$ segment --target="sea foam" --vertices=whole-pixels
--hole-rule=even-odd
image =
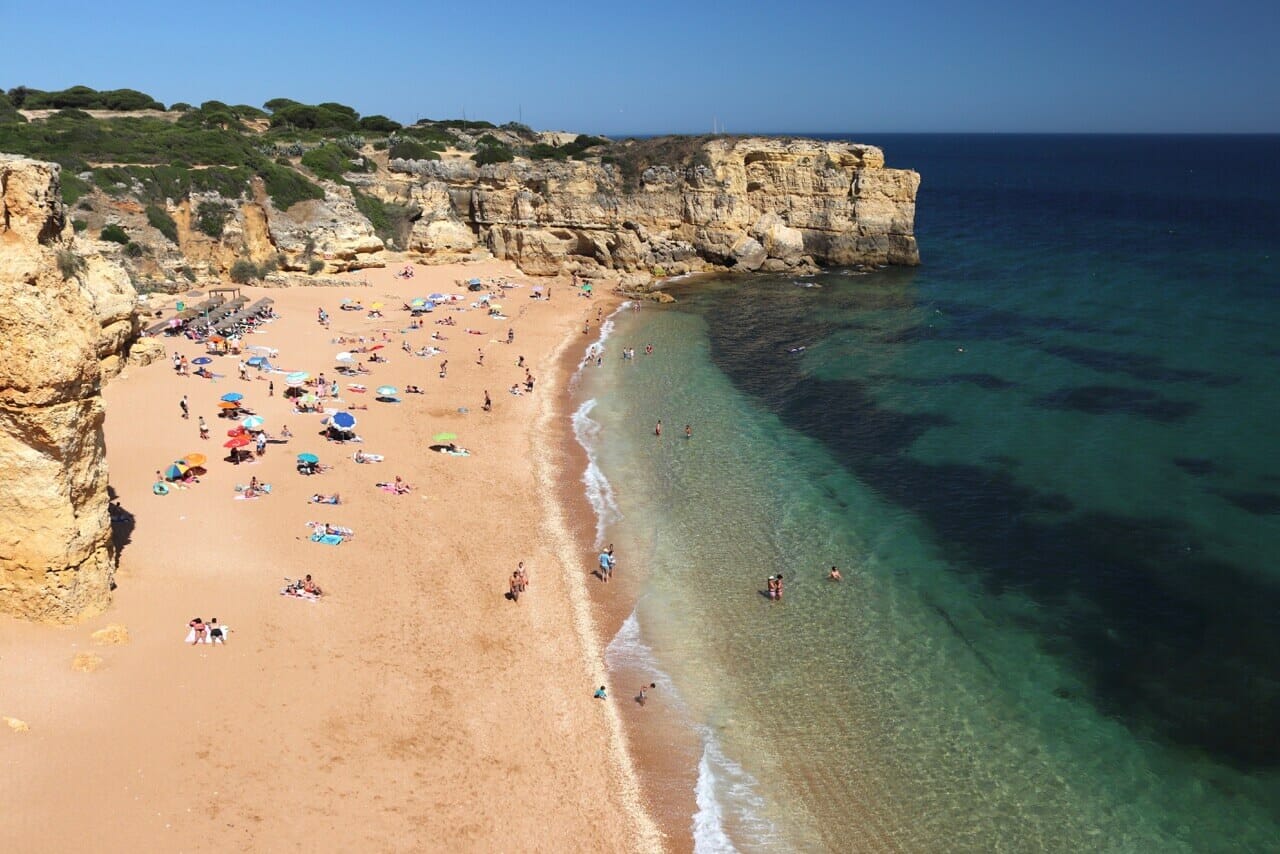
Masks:
[[[587,454],[588,462],[581,479],[585,486],[586,497],[592,506],[596,517],[596,531],[595,548],[603,547],[607,528],[623,518],[615,499],[613,488],[599,466],[597,458],[601,425],[590,418],[589,414],[598,402],[593,398],[583,402],[571,417],[575,439]]]
[[[765,804],[757,792],[757,782],[749,773],[725,754],[711,726],[699,725],[694,727],[702,746],[694,792],[696,807],[691,826],[695,853],[700,854],[725,854],[739,851],[725,826],[728,821],[750,841],[752,850],[769,850],[779,841],[776,829],[764,816]],[[663,671],[653,650],[642,638],[638,614],[633,609],[605,650],[605,661],[610,671],[628,670],[645,673],[657,685],[667,707],[687,717],[688,711],[670,677]]]

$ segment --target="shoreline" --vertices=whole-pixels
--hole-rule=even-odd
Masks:
[[[611,719],[631,763],[641,805],[661,836],[664,850],[671,852],[691,852],[694,848],[693,824],[698,810],[696,788],[702,742],[691,722],[666,712],[667,697],[652,695],[643,712],[633,701],[634,687],[652,680],[652,675],[635,668],[614,668],[607,663],[607,650],[636,609],[644,576],[628,563],[607,587],[594,576],[597,552],[597,511],[585,493],[583,477],[591,458],[576,435],[572,421],[582,402],[579,375],[586,349],[601,342],[601,326],[594,326],[590,336],[570,335],[558,359],[564,381],[559,390],[555,416],[560,431],[557,438],[560,477],[554,497],[562,509],[561,519],[578,520],[570,532],[577,558],[579,589],[591,616],[594,652],[611,688]],[[610,322],[633,297],[613,293],[597,295],[591,302],[605,305],[604,322]],[[604,358],[617,355],[607,346]]]
[[[129,369],[106,388],[108,454],[113,492],[128,516],[114,601],[107,612],[70,627],[39,626],[0,616],[0,686],[0,714],[27,721],[29,732],[4,731],[8,771],[26,781],[0,819],[0,848],[66,850],[92,832],[102,850],[251,848],[317,844],[372,850],[532,848],[665,849],[664,837],[648,814],[617,708],[590,699],[603,669],[603,650],[570,521],[547,485],[578,478],[545,454],[566,436],[556,417],[569,383],[562,361],[601,299],[563,307],[570,288],[553,279],[560,301],[528,300],[529,290],[504,293],[510,318],[474,339],[463,332],[484,313],[462,315],[448,333],[449,379],[435,379],[439,357],[420,361],[394,348],[403,335],[421,344],[424,332],[397,331],[369,384],[419,382],[428,394],[356,410],[368,452],[389,455],[373,470],[311,434],[314,416],[286,414],[279,375],[275,397],[266,395],[266,376],[236,381],[234,360],[214,364],[230,375],[217,382],[175,376],[167,362]],[[242,289],[274,298],[281,316],[257,342],[280,348],[282,368],[332,368],[333,336],[402,325],[398,299],[435,290],[455,290],[449,278],[497,275],[536,285],[508,264],[418,266],[416,282],[396,281],[391,270],[353,273],[350,289]],[[226,423],[212,417],[218,394],[238,388],[267,418],[270,430],[288,422],[296,438],[246,467],[233,467],[214,453],[200,484],[161,498],[151,494],[152,472],[168,457],[216,447],[195,437],[198,412],[220,438]],[[192,613],[218,616],[234,630],[226,647],[194,648],[181,642]],[[337,549],[309,543],[301,533],[307,517],[352,526],[360,536]],[[277,596],[281,577],[313,572],[327,595],[317,604]],[[474,455],[464,461],[428,452],[426,436],[439,429],[457,430]],[[539,381],[540,401],[502,393],[517,376],[515,352],[527,353]],[[386,298],[389,317],[375,322],[334,309],[340,297]],[[293,452],[315,450],[335,469],[314,483],[293,472]],[[518,604],[501,595],[516,559],[528,561],[533,584]],[[259,501],[235,501],[231,485],[254,475],[279,487]],[[400,473],[420,488],[407,496],[385,495],[369,485]],[[95,646],[90,632],[116,623],[128,627],[127,645]],[[307,505],[310,491],[343,493],[339,507]],[[333,329],[319,330],[314,319],[317,304],[333,311]],[[179,420],[175,402],[184,392],[192,397],[192,420]],[[168,348],[194,357],[203,349],[181,340],[163,339]],[[518,350],[492,339],[510,325],[518,331]],[[87,672],[69,666],[81,651],[98,660]],[[495,393],[494,412],[480,413],[481,389]],[[483,366],[467,355],[478,345],[492,358]],[[60,809],[76,803],[79,818],[67,823]]]

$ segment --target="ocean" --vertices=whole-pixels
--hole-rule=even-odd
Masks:
[[[1276,851],[1280,834],[1280,402],[1275,376],[1280,350],[1280,137],[867,136],[855,139],[883,146],[889,164],[922,173],[916,224],[922,267],[827,271],[815,277],[724,277],[671,285],[677,304],[620,311],[610,322],[601,365],[581,369],[574,427],[592,462],[584,481],[637,604],[608,651],[611,667],[654,674],[658,687],[644,713],[672,715],[696,733],[701,749],[689,836],[696,851]],[[767,576],[783,572],[787,590],[781,603],[763,596]]]

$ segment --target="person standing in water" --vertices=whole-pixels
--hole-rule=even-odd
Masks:
[[[838,582],[842,580],[842,576],[837,567],[833,565],[830,570],[827,578],[832,581]]]
[[[691,426],[692,425],[686,424],[684,430],[686,440],[687,439],[691,439],[693,434]]]
[[[655,429],[655,435],[659,437],[662,435],[662,423],[661,419],[658,419]]]

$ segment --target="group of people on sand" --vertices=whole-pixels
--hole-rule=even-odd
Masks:
[[[528,574],[523,561],[519,561],[517,568],[513,572],[510,579],[508,597],[512,601],[518,603],[520,595],[525,592],[528,586],[529,582]]]
[[[313,580],[311,574],[306,574],[305,578],[290,582],[281,591],[282,595],[296,596],[303,598],[318,598],[324,593],[321,589]]]
[[[229,631],[227,627],[219,624],[216,617],[206,623],[198,615],[188,623],[189,631],[187,641],[190,645],[205,644],[225,644]]]

